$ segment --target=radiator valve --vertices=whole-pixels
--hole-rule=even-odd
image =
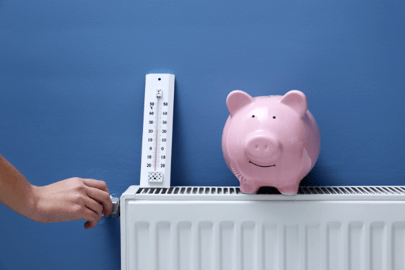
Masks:
[[[110,198],[111,200],[113,205],[113,209],[110,215],[110,216],[114,218],[118,218],[120,215],[120,199],[112,196],[110,194]]]

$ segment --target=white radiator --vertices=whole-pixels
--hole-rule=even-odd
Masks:
[[[142,188],[132,185],[121,197],[121,250],[122,270],[156,270],[160,269],[231,270],[281,269],[320,270],[405,270],[405,187],[400,186],[370,187],[302,187],[297,196],[270,195],[249,195],[240,193],[239,188],[229,187],[185,187],[163,188]]]

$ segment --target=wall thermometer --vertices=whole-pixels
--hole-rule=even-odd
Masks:
[[[171,158],[172,142],[173,113],[174,93],[174,86],[175,76],[172,74],[146,74],[143,127],[141,169],[140,187],[170,187]]]

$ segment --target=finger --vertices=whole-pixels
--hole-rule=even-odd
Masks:
[[[88,196],[85,200],[85,206],[89,209],[98,214],[98,218],[99,216],[98,221],[100,220],[102,216],[103,206],[98,202],[89,197]]]
[[[109,197],[109,191],[107,186],[105,182],[100,180],[90,179],[82,179],[84,184],[89,187],[92,188],[94,188],[102,190],[108,193],[108,198],[98,202],[103,203],[104,208],[103,212],[106,217],[108,217],[111,212],[112,212],[113,208],[111,201],[111,200]],[[96,199],[97,201],[97,198],[93,198]]]
[[[113,209],[112,201],[111,200],[108,192],[96,188],[88,187],[86,189],[86,194],[92,199],[102,204],[104,208],[104,214],[107,218]]]
[[[109,191],[105,182],[100,180],[90,179],[82,179],[84,184],[89,187],[96,188],[105,191],[109,193]]]
[[[86,221],[84,225],[84,226],[86,230],[92,228],[90,226],[90,222],[88,221]]]
[[[84,224],[85,228],[85,229],[89,229],[95,227],[98,222],[98,214],[90,209],[86,207],[83,212],[83,219],[87,220],[88,221]]]

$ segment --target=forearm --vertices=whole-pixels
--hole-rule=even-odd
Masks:
[[[30,219],[35,209],[35,203],[34,188],[19,171],[10,164],[4,157],[0,155],[0,202],[8,207],[14,211]]]

